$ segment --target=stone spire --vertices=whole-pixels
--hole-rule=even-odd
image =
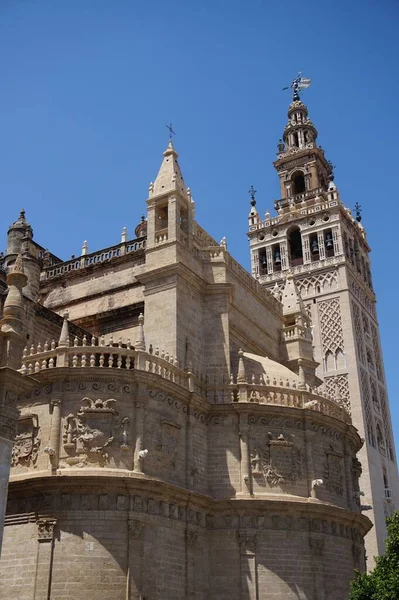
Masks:
[[[306,310],[299,292],[295,282],[293,274],[290,272],[287,273],[285,285],[282,295],[281,301],[283,305],[283,312],[284,316],[298,315],[302,315],[306,318]]]
[[[167,194],[171,192],[177,192],[189,201],[189,197],[187,191],[178,161],[178,155],[175,149],[174,149],[172,140],[170,139],[167,148],[163,154],[164,157],[157,176],[150,189],[150,196],[153,197]]]
[[[65,311],[63,317],[63,323],[60,336],[58,343],[59,348],[60,347],[65,347],[69,345],[69,330],[68,321],[69,315],[68,311]]]
[[[6,365],[16,369],[20,367],[23,344],[23,320],[24,308],[23,303],[22,288],[26,286],[28,279],[25,274],[21,254],[19,253],[7,276],[8,293],[4,304],[3,317],[0,323],[0,330],[5,339],[5,361]]]

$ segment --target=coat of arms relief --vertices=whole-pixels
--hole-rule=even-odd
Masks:
[[[262,478],[270,487],[274,487],[295,482],[302,474],[303,467],[302,452],[294,443],[294,435],[286,436],[282,433],[275,435],[269,432],[267,436],[265,444],[254,444],[252,450],[250,459],[252,475],[256,478]]]
[[[120,420],[116,407],[117,401],[113,399],[101,400],[86,397],[82,399],[81,406],[75,414],[71,413],[67,415],[64,422],[63,447],[68,456],[63,458],[60,462],[60,468],[72,466],[83,467],[91,463],[95,463],[99,466],[105,466],[109,461],[109,450],[111,446],[118,446],[122,451],[130,450],[129,427],[130,421],[127,416]]]
[[[40,445],[38,418],[37,414],[25,414],[19,418],[17,426],[17,431],[12,451],[12,457],[11,462],[12,466],[34,466],[36,462]]]
[[[156,450],[155,452],[158,465],[171,471],[175,470],[179,443],[181,426],[177,423],[165,418],[161,420],[156,443]]]

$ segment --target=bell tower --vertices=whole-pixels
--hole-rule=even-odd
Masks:
[[[376,299],[372,284],[368,244],[359,205],[355,204],[355,216],[343,203],[334,180],[333,166],[317,142],[318,132],[308,115],[308,110],[299,97],[302,81],[311,82],[298,77],[293,83],[294,96],[288,110],[288,121],[278,145],[277,159],[274,163],[280,182],[281,197],[273,202],[277,214],[273,217],[268,210],[262,219],[252,197],[249,218],[249,233],[252,275],[281,301],[287,276],[293,278],[311,323],[314,358],[319,364],[315,374],[322,380],[325,391],[351,414],[354,424],[365,441],[359,455],[362,465],[361,489],[364,494],[360,504],[373,507],[368,515],[375,525],[365,539],[370,568],[373,568],[373,557],[383,552],[386,534],[385,517],[399,506],[399,482],[376,310]]]

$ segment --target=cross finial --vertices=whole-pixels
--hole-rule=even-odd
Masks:
[[[257,191],[252,184],[248,192],[250,195],[251,201],[251,205],[254,206],[256,205],[256,195]]]
[[[172,124],[171,122],[168,126],[167,124],[166,126],[169,131],[169,139],[172,140],[172,136],[175,135],[176,135],[173,129]]]

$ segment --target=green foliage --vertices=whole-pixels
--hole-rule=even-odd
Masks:
[[[376,566],[373,571],[368,574],[357,572],[357,577],[352,583],[349,598],[348,600],[399,600],[399,511],[396,511],[391,517],[387,518],[388,537],[386,543],[386,550],[384,554],[376,558]]]

